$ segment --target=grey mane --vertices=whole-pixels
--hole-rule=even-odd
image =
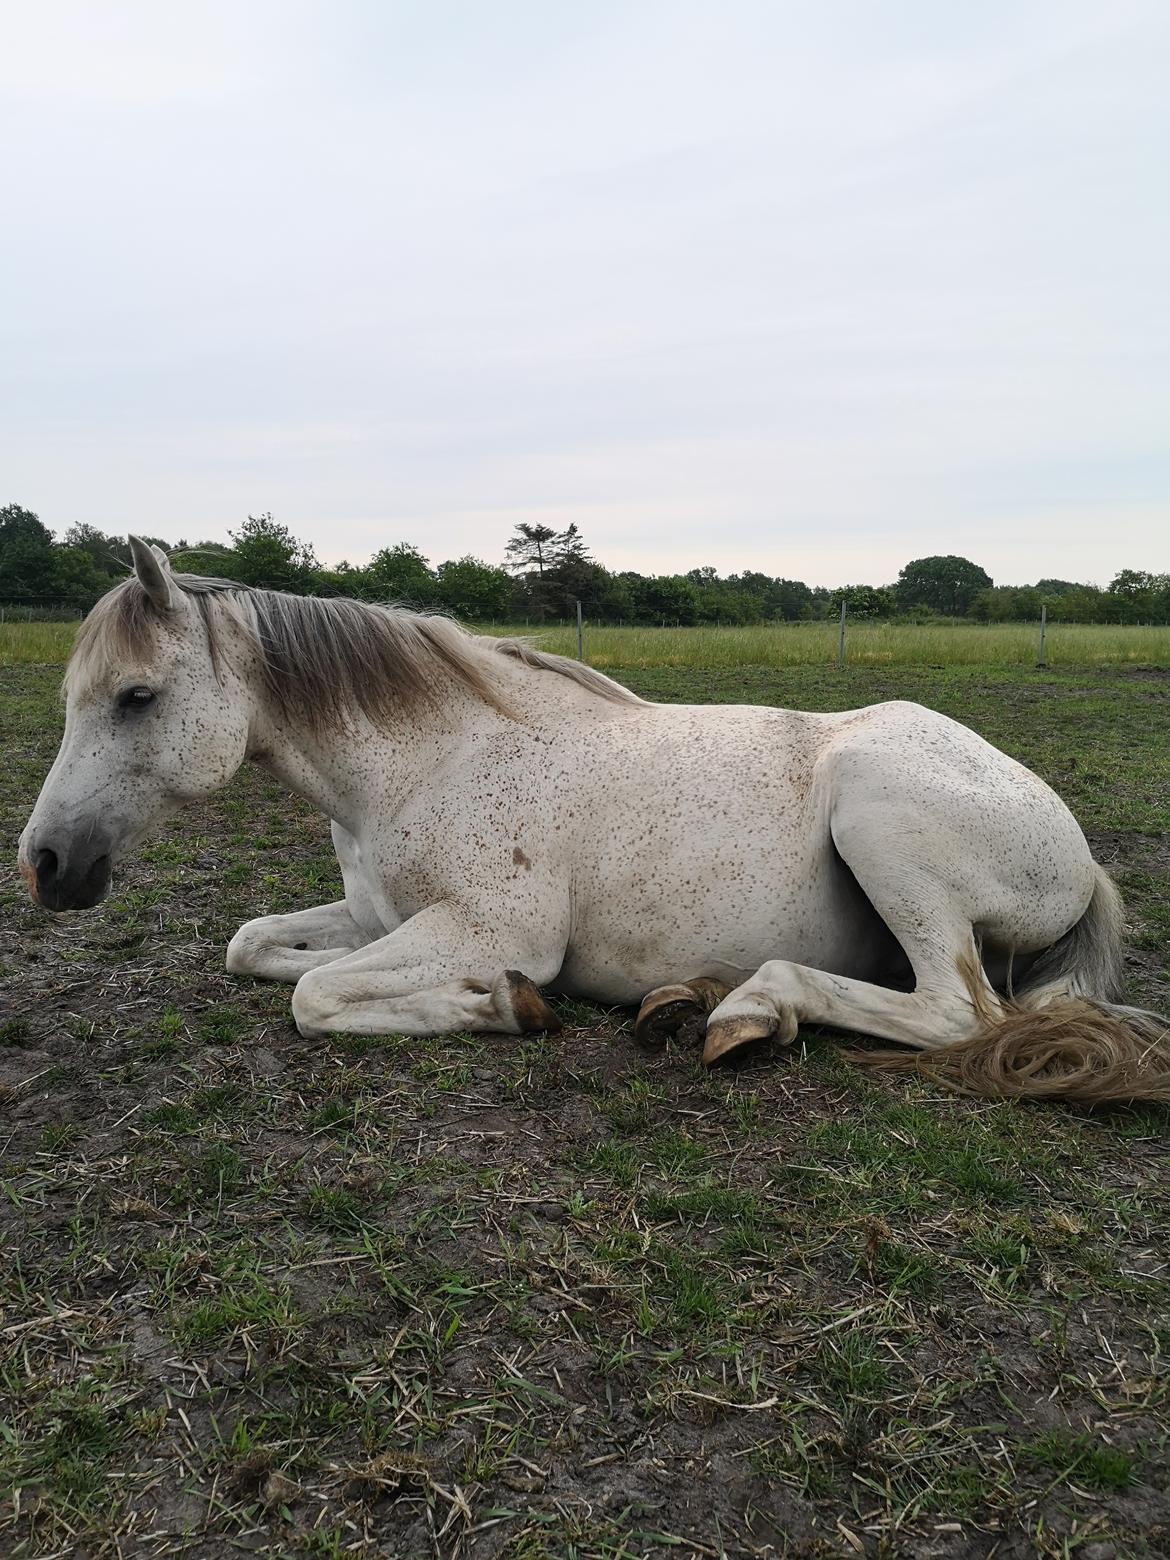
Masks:
[[[642,702],[624,687],[582,663],[538,650],[522,640],[473,635],[448,618],[338,597],[299,596],[245,586],[227,579],[170,573],[171,584],[184,593],[204,624],[214,665],[223,660],[225,618],[244,630],[258,652],[261,678],[274,711],[289,724],[325,728],[358,711],[378,722],[418,705],[439,706],[444,687],[454,683],[502,710],[497,657],[569,679],[598,697],[615,702]],[[93,675],[119,662],[148,659],[163,617],[134,575],[102,598],[83,623],[66,673],[66,690],[81,676]]]

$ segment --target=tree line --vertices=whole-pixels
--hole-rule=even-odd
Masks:
[[[575,523],[562,530],[543,524],[519,523],[498,566],[469,555],[433,566],[419,548],[404,541],[382,548],[365,564],[320,565],[312,548],[269,514],[248,517],[225,542],[152,539],[168,551],[177,570],[240,580],[244,584],[308,594],[341,595],[442,610],[471,621],[554,621],[573,617],[577,600],[591,621],[648,624],[747,624],[836,618],[844,601],[851,618],[944,617],[984,622],[1037,620],[1043,607],[1052,621],[1091,623],[1170,623],[1170,575],[1124,569],[1105,587],[1048,577],[1029,585],[997,585],[975,562],[949,554],[911,560],[892,584],[811,587],[801,581],[752,571],[722,576],[710,565],[682,573],[654,575],[609,570],[594,559]],[[84,524],[73,524],[58,541],[34,512],[11,503],[0,509],[0,602],[68,606],[84,610],[127,572],[127,538]]]

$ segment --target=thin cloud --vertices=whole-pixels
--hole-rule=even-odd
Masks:
[[[21,152],[0,170],[7,236],[0,255],[0,461],[8,492],[60,532],[73,522],[220,538],[250,510],[272,509],[330,561],[411,539],[437,559],[472,552],[497,560],[517,519],[577,520],[597,555],[616,569],[757,568],[823,583],[890,579],[905,560],[928,551],[967,552],[1001,581],[1071,573],[1102,581],[1123,566],[1170,569],[1168,226],[1164,163],[1170,117],[1164,86],[1170,15],[1160,4],[993,6],[607,4],[570,11],[514,1],[483,10],[457,5],[130,6],[101,17],[88,6],[41,5],[9,19],[0,64],[0,134]]]

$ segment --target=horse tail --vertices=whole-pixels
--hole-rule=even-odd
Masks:
[[[1033,1009],[1045,1006],[1053,999],[1072,998],[1117,1007],[1124,992],[1124,968],[1125,920],[1121,897],[1105,869],[1096,864],[1093,894],[1084,915],[1054,944],[1038,956],[1030,966],[1014,996],[1019,1003]]]
[[[1120,896],[1105,870],[1098,865],[1092,900],[1081,919],[1031,964],[1017,989],[1000,998],[990,992],[981,968],[960,968],[980,1025],[972,1037],[894,1061],[895,1052],[872,1053],[872,1065],[916,1072],[958,1092],[996,1098],[1055,1098],[1086,1105],[1140,1101],[1170,1102],[1170,1021],[1157,1013],[1123,1004],[1124,917]]]

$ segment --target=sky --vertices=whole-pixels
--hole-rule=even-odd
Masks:
[[[1006,584],[1056,576],[1104,583],[1122,567],[1170,571],[1170,13],[1164,0],[992,0],[965,6],[926,0],[491,0],[274,0],[74,4],[42,0],[0,18],[0,503],[21,502],[60,535],[73,521],[178,539],[223,539],[248,514],[270,510],[330,563],[408,540],[437,561],[469,552],[496,563],[517,521],[579,526],[600,562],[647,572],[757,569],[818,584],[891,581],[908,558],[959,552]]]

